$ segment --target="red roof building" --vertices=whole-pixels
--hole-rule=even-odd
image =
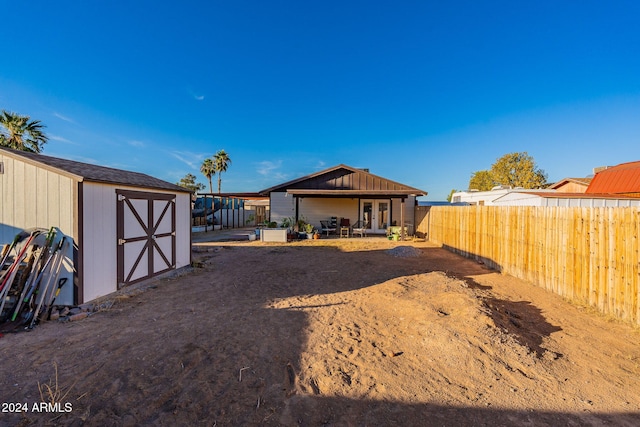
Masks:
[[[591,181],[585,193],[588,194],[613,194],[640,197],[640,161],[634,161],[607,168],[597,172]]]

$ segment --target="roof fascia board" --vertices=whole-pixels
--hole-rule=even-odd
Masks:
[[[49,171],[54,172],[59,174],[70,178],[78,182],[84,182],[84,177],[64,170],[47,164],[36,160],[29,157],[22,156],[14,150],[9,151],[0,147],[0,153],[7,156],[31,165],[36,166]]]

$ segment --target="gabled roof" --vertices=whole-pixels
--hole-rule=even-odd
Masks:
[[[261,194],[268,194],[272,192],[286,192],[290,194],[301,196],[319,196],[348,197],[369,196],[373,197],[392,196],[406,196],[411,195],[420,196],[427,195],[425,191],[374,175],[365,170],[351,167],[343,164],[336,166],[286,182],[264,190],[260,191]]]
[[[556,189],[568,183],[573,183],[581,185],[588,186],[592,179],[593,178],[565,178],[553,184],[548,187],[550,189]]]
[[[640,194],[640,161],[635,161],[621,164],[608,168],[602,170],[596,173],[585,193],[586,194],[608,193],[611,194],[625,194],[627,195]]]
[[[189,193],[190,191],[182,187],[176,185],[145,174],[90,164],[29,152],[10,149],[4,147],[0,147],[0,154],[8,156],[67,176],[78,181],[85,181],[101,183],[126,185],[131,186],[166,190]]]

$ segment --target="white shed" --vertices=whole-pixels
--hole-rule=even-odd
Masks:
[[[494,200],[492,204],[496,206],[534,206],[557,207],[621,207],[640,206],[640,197],[606,194],[565,193],[555,192],[530,192],[512,191]]]
[[[191,264],[191,192],[181,187],[144,174],[99,166],[0,147],[0,245],[10,242],[20,230],[36,227],[44,228],[57,227],[74,241],[73,253],[69,253],[65,265],[68,278],[57,301],[63,304],[80,304],[111,293],[124,286],[142,281]]]
[[[451,199],[452,203],[468,203],[471,205],[483,205],[490,206],[496,204],[497,201],[509,196],[512,193],[524,194],[529,193],[554,193],[556,190],[540,189],[529,189],[515,188],[500,186],[498,186],[489,191],[481,191],[473,190],[457,192],[453,193]]]

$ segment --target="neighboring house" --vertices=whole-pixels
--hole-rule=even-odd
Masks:
[[[0,148],[0,244],[7,244],[21,230],[36,227],[47,229],[53,226],[72,238],[75,246],[66,261],[67,284],[62,289],[58,301],[63,304],[80,304],[113,292],[123,286],[141,281],[178,268],[189,266],[191,261],[191,193],[186,189],[144,174],[109,168],[26,152]]]
[[[619,207],[640,206],[640,197],[636,197],[607,194],[595,194],[550,192],[530,191],[526,192],[520,191],[512,191],[494,200],[492,204],[495,206],[539,206],[562,207]]]
[[[372,174],[368,170],[355,168],[343,164],[263,190],[259,192],[270,197],[270,220],[280,223],[284,218],[304,219],[319,229],[321,220],[327,220],[332,217],[349,219],[351,226],[359,220],[363,220],[369,223],[368,233],[385,233],[389,225],[413,225],[415,216],[416,197],[427,195],[425,191],[389,180]]]
[[[490,206],[494,204],[494,201],[512,192],[553,192],[556,190],[549,190],[514,188],[506,186],[498,186],[489,191],[483,191],[471,190],[452,193],[451,202],[455,204],[465,203],[471,205],[483,205]]]
[[[591,182],[592,178],[589,177],[585,178],[565,178],[548,187],[548,189],[555,190],[562,193],[585,193],[590,182]]]
[[[595,174],[585,193],[587,194],[613,194],[629,196],[640,196],[640,161],[635,161],[621,164],[612,167],[600,168]]]

